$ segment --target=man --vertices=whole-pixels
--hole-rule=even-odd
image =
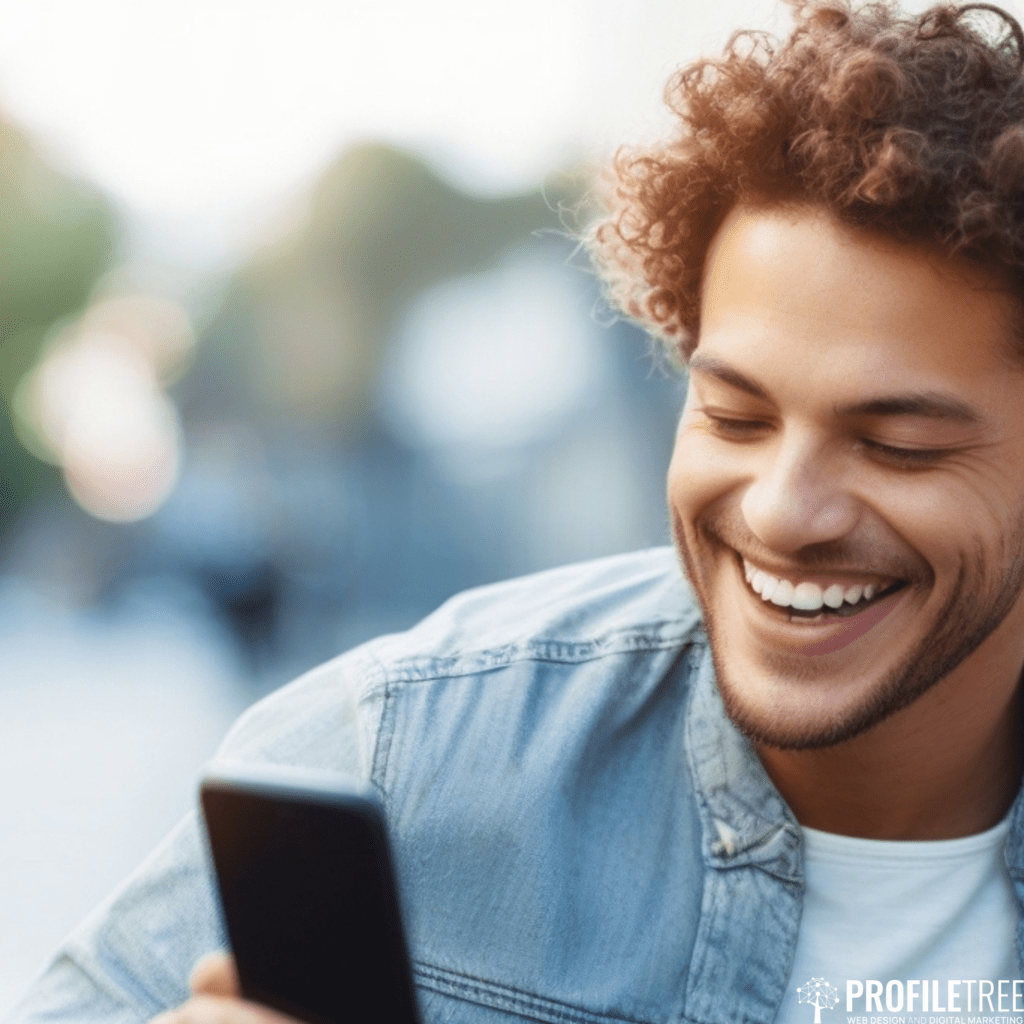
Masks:
[[[1024,813],[1018,683],[1024,663],[1024,87],[1024,33],[994,7],[939,8],[906,22],[881,5],[859,11],[808,2],[784,47],[741,36],[720,61],[683,70],[669,95],[683,121],[679,138],[652,152],[619,157],[611,210],[592,241],[616,302],[670,342],[691,373],[667,490],[675,539],[692,591],[669,550],[606,559],[464,594],[405,636],[382,638],[323,667],[250,711],[224,743],[229,756],[339,768],[371,780],[384,794],[395,842],[422,1011],[427,1022],[821,1022],[853,1013],[1007,1015],[1024,1010],[1020,902],[1024,895]],[[201,959],[189,999],[185,977],[204,953],[225,947],[195,824],[190,820],[68,944],[14,1019],[143,1021],[272,1024],[283,1019],[236,997],[229,959]]]

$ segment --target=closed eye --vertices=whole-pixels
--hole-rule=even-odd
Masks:
[[[906,448],[888,445],[875,441],[863,439],[861,443],[870,451],[885,460],[889,461],[905,468],[925,468],[940,461],[951,454],[953,450],[949,449],[923,448]]]
[[[748,439],[753,435],[763,431],[769,425],[763,421],[736,418],[712,414],[703,409],[703,414],[710,424],[713,432],[719,436],[728,439]]]

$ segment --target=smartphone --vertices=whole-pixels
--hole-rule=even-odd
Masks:
[[[226,930],[236,961],[243,996],[313,1024],[389,1022],[420,1024],[384,813],[373,788],[346,775],[287,767],[219,762],[207,769],[200,786],[201,806],[218,883]]]

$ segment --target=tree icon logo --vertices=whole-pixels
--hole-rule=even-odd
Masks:
[[[798,1003],[808,1003],[815,1008],[814,1024],[821,1024],[821,1012],[823,1008],[832,1009],[838,1001],[838,990],[822,978],[812,978],[802,986],[797,988],[798,998]]]

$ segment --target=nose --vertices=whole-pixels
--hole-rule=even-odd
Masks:
[[[741,501],[741,510],[748,527],[769,549],[780,553],[793,553],[807,546],[839,540],[853,531],[860,513],[859,500],[849,491],[841,462],[808,439],[779,440],[774,450],[758,453],[764,459],[746,490]]]

